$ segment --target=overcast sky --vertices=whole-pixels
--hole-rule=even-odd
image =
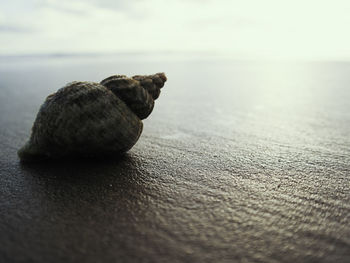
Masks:
[[[109,52],[200,51],[239,57],[305,58],[350,59],[350,0],[344,0],[231,0],[73,0],[0,0],[0,54],[62,53]]]

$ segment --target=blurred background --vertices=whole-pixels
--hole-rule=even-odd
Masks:
[[[229,0],[171,0],[167,1],[157,0],[42,0],[0,0],[0,55],[63,54],[129,53],[160,52],[164,53],[181,52],[187,54],[199,53],[243,59],[267,58],[272,59],[286,58],[346,60],[350,58],[350,36],[349,32],[350,18],[350,2],[346,0],[298,0],[290,1],[268,0],[247,0],[243,1]]]

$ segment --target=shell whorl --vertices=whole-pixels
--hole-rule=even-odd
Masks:
[[[48,96],[38,112],[29,141],[17,152],[22,161],[35,161],[50,158],[73,157],[91,157],[118,154],[128,151],[137,141],[142,131],[143,125],[141,120],[147,117],[153,109],[154,103],[154,96],[142,85],[142,81],[119,75],[105,79],[102,84],[91,82],[73,82],[60,89],[55,93]],[[166,79],[164,73],[162,85],[155,81],[153,89],[160,89]],[[155,78],[156,75],[144,76],[144,79]]]
[[[154,106],[154,101],[159,97],[160,91],[164,84],[167,79],[164,73],[159,73],[151,75],[137,75],[129,78],[124,75],[115,75],[107,78],[101,81],[100,83],[109,89],[117,96],[126,103],[131,110],[142,120],[148,117],[152,111]]]

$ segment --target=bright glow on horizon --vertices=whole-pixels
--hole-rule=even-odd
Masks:
[[[295,0],[291,1],[271,0],[247,0],[243,1],[217,0],[171,0],[167,1],[157,0],[118,0],[79,0],[75,1],[63,0],[0,0],[0,55],[33,53],[136,52],[171,51],[180,52],[207,52],[241,58],[296,58],[319,59],[350,59],[350,0]]]

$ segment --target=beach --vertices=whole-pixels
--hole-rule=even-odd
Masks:
[[[200,56],[150,55],[137,54],[121,55],[108,55],[0,57],[0,262],[254,262],[350,262],[350,62],[328,61],[254,61]],[[164,71],[168,78],[150,117],[143,121],[144,130],[137,144],[121,158],[91,161],[75,160],[38,163],[20,163],[16,152],[28,139],[35,116],[46,97],[69,82],[76,80],[98,82],[112,74],[150,74]]]

